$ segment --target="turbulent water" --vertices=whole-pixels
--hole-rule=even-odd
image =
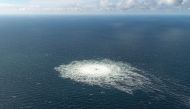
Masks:
[[[138,69],[133,67],[127,63],[120,62],[116,62],[108,59],[103,59],[105,60],[92,60],[74,61],[69,64],[65,65],[66,64],[58,66],[60,67],[55,67],[55,70],[59,72],[63,78],[68,78],[72,80],[90,85],[96,85],[105,88],[114,88],[127,93],[129,94],[133,94],[133,91],[138,90],[144,91],[148,93],[153,93],[157,94],[154,98],[158,97],[158,99],[166,99],[164,98],[160,98],[160,96],[164,97],[169,96],[174,99],[179,100],[177,101],[181,104],[187,105],[185,106],[190,107],[190,96],[188,96],[189,91],[190,93],[190,88],[186,88],[187,92],[185,93],[177,92],[176,90],[183,88],[184,90],[184,86],[176,83],[177,82],[173,82],[170,84],[173,86],[168,86],[170,85],[165,83],[167,82],[171,82],[172,81],[162,81],[161,79],[157,78],[154,76],[146,73]]]
[[[137,89],[146,88],[146,86],[150,84],[150,83],[149,79],[138,73],[136,72],[141,72],[136,69],[125,63],[120,62],[116,62],[106,59],[102,60],[89,60],[79,61],[75,61],[67,65],[62,65],[58,67],[54,68],[59,72],[60,72],[61,76],[65,78],[69,78],[73,80],[78,82],[82,82],[91,85],[97,85],[103,87],[112,87],[117,89],[128,93],[132,93],[133,90]]]
[[[126,16],[121,16],[0,16],[0,109],[190,109],[190,70],[190,61],[190,30],[190,16]]]

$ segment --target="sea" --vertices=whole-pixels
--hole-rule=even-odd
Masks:
[[[0,18],[0,109],[190,109],[190,15],[27,15],[1,15]],[[110,87],[102,87],[98,85],[91,85],[75,81],[71,79],[60,76],[60,72],[56,71],[55,67],[64,64],[66,65],[74,61],[91,60],[103,60],[108,59],[117,62],[127,63],[134,67],[144,72],[152,81],[154,89],[147,91],[139,89],[133,91],[133,93],[129,93]]]

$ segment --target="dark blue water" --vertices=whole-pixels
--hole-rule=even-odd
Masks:
[[[148,93],[138,90],[132,95],[120,91],[115,89],[107,89],[96,86],[90,86],[59,77],[59,73],[54,70],[54,67],[64,63],[69,63],[76,60],[101,59],[110,59],[116,61],[128,62],[135,67],[143,70],[150,74],[163,80],[169,89],[173,88],[174,92],[178,92],[183,95],[190,96],[190,41],[190,16],[1,16],[0,19],[0,109],[186,109],[190,108],[188,102],[183,103],[178,100],[184,98],[176,97],[172,98],[172,96],[167,94],[163,97],[156,97],[157,93]]]

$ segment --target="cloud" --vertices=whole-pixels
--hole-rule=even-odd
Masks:
[[[158,1],[159,5],[173,6],[178,6],[182,5],[183,1],[184,0],[160,0]]]
[[[60,13],[77,12],[81,10],[78,8],[77,7],[77,1],[80,1],[78,0],[68,0],[70,1],[66,0],[39,0],[41,1],[36,0],[32,0],[26,3],[20,4],[3,3],[0,3],[0,13],[6,14],[11,13],[18,13],[20,14],[25,13],[29,14],[34,13]]]
[[[33,4],[37,4],[44,5],[52,7],[53,5],[53,7],[56,6],[72,6],[76,5],[81,1],[79,0],[32,0],[28,3]]]
[[[165,12],[166,11],[170,11],[174,12],[179,11],[177,12],[182,11],[189,11],[190,9],[190,0],[118,0],[117,7],[117,9],[124,11],[131,10],[148,11],[152,11],[152,10]]]
[[[109,8],[109,0],[100,0],[99,2],[100,8],[104,9]]]
[[[190,9],[190,0],[184,0],[182,4],[183,6],[183,8]]]
[[[80,12],[97,12],[106,11],[121,11],[126,12],[129,10],[138,10],[143,12],[145,9],[146,11],[153,10],[162,11],[167,10],[171,10],[175,12],[175,11],[182,10],[186,10],[186,11],[190,10],[190,0],[30,0],[27,2],[14,4],[8,3],[7,4],[3,3],[0,2],[0,13],[5,12],[3,13],[10,12],[16,12],[21,13],[19,12],[24,12],[28,13],[33,12],[43,13],[44,12],[55,13],[59,13]]]
[[[118,6],[120,7],[118,8],[125,9],[136,8],[140,8],[140,4],[138,0],[124,0],[120,2]]]
[[[119,4],[121,5],[118,5],[120,9],[158,9],[163,8],[167,9],[172,8],[170,9],[176,8],[180,6],[182,7],[184,2],[182,1],[184,0],[122,0],[122,2],[121,0]]]

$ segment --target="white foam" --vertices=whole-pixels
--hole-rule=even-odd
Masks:
[[[190,102],[189,92],[190,92],[189,88],[172,81],[169,81],[162,78],[162,79],[146,73],[146,74],[142,71],[134,67],[133,67],[127,63],[120,62],[116,62],[108,59],[105,59],[101,60],[90,60],[74,61],[68,64],[64,64],[57,67],[55,67],[55,70],[59,72],[61,76],[61,77],[66,78],[79,82],[90,85],[95,85],[106,88],[114,88],[132,95],[135,90],[141,90],[147,92],[155,93],[155,96],[151,96],[154,97],[152,98],[158,100],[162,100],[166,98],[165,95],[169,96],[178,101],[178,103],[184,104],[185,106],[190,107]],[[180,89],[182,92],[177,91]]]
[[[86,64],[88,65],[83,65],[79,68],[77,69],[81,74],[82,75],[87,75],[93,77],[99,77],[107,75],[110,73],[111,73],[111,69],[107,66],[106,65],[92,64]]]
[[[105,60],[90,60],[74,61],[68,64],[64,64],[59,66],[60,67],[55,67],[55,70],[59,72],[63,78],[68,78],[78,82],[80,82],[91,85],[97,85],[101,87],[111,87],[128,93],[132,94],[134,90],[141,89],[148,85],[149,84],[151,84],[150,80],[146,77],[141,74],[137,73],[141,70],[139,70],[133,67],[126,63],[121,62],[117,62],[107,59],[103,59]]]

